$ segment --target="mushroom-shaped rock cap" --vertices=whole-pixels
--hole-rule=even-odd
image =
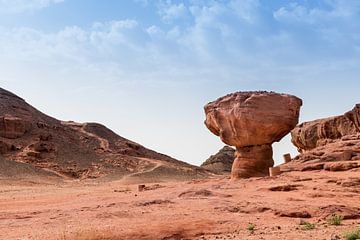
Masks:
[[[238,92],[227,95],[207,104],[204,108],[206,115],[205,124],[210,131],[221,138],[223,142],[229,145],[240,147],[269,144],[280,140],[294,128],[298,122],[300,108],[302,104],[302,100],[294,96],[286,94],[281,94],[273,92],[258,91],[256,92]]]

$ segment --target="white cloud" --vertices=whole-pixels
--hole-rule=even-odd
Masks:
[[[186,79],[256,79],[260,72],[273,71],[279,70],[294,75],[322,60],[321,69],[330,58],[320,54],[317,46],[326,42],[332,46],[341,43],[339,52],[349,49],[358,54],[359,45],[354,38],[344,37],[339,29],[333,28],[323,29],[320,36],[312,36],[313,45],[309,45],[291,31],[284,29],[263,33],[261,28],[263,19],[258,18],[259,2],[255,0],[240,1],[232,0],[225,3],[218,1],[195,1],[182,6],[188,10],[186,17],[190,19],[185,25],[181,19],[165,25],[146,25],[146,23],[129,19],[105,22],[96,22],[89,28],[74,26],[65,27],[59,31],[50,33],[28,28],[0,29],[0,50],[3,54],[0,58],[3,63],[10,59],[14,62],[28,62],[40,66],[53,65],[66,72],[70,72],[76,68],[80,72],[96,72],[95,76],[103,74],[106,78],[134,80]],[[286,18],[292,18],[299,22],[305,16],[320,16],[320,9],[309,9],[297,4],[292,4],[278,9],[274,15],[280,22]],[[182,5],[161,1],[169,7]],[[181,16],[174,13],[172,16]],[[341,63],[341,58],[336,60]]]
[[[158,4],[158,12],[164,22],[171,22],[174,20],[185,17],[187,15],[188,11],[184,3],[174,4],[170,1],[172,0],[168,0],[164,1],[160,1]]]
[[[156,36],[163,35],[164,33],[161,28],[160,28],[157,26],[153,25],[149,27],[146,30],[146,32],[151,36]]]
[[[16,14],[26,12],[32,12],[47,7],[52,4],[56,4],[65,1],[63,0],[0,0],[0,13],[3,14]]]
[[[230,8],[232,8],[235,12],[238,17],[250,23],[254,23],[256,20],[258,16],[257,12],[258,8],[260,5],[258,0],[231,0],[229,4]]]
[[[274,18],[279,21],[294,21],[307,23],[312,24],[316,24],[320,23],[322,24],[335,21],[344,20],[351,20],[353,17],[358,18],[358,14],[360,13],[360,1],[354,0],[327,0],[325,2],[327,6],[326,8],[314,7],[310,7],[296,3],[291,3],[286,6],[280,8],[273,13]]]
[[[307,8],[296,3],[291,3],[293,4],[289,4],[289,6],[280,8],[276,11],[273,14],[275,19],[281,21],[281,20],[300,21],[307,21],[305,22],[311,21],[312,23],[312,19],[310,17],[311,14]]]

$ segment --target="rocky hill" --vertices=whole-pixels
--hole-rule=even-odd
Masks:
[[[235,155],[235,149],[229,146],[224,146],[223,148],[218,151],[215,155],[211,155],[201,166],[201,167],[210,171],[217,174],[228,174],[231,172],[233,161],[234,163]]]
[[[166,155],[150,150],[139,144],[122,137],[99,123],[86,123],[66,122],[55,119],[42,113],[27,103],[23,99],[8,91],[0,88],[0,178],[12,178],[28,176],[52,176],[68,179],[91,178],[109,178],[114,179],[125,178],[130,181],[134,179],[152,181],[157,181],[162,179],[193,178],[208,175],[205,170],[174,159]]]

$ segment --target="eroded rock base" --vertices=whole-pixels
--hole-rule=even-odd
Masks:
[[[271,167],[275,164],[272,158],[273,153],[271,145],[265,144],[267,145],[261,145],[242,147],[238,147],[236,151],[236,158],[232,166],[231,178],[232,180],[236,179],[254,177],[258,177],[269,176],[269,167]]]

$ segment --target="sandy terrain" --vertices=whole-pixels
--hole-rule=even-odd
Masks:
[[[232,183],[226,177],[182,182],[154,183],[146,184],[147,191],[138,192],[136,184],[126,184],[120,181],[101,183],[88,180],[84,181],[55,183],[50,180],[47,184],[27,181],[8,182],[4,180],[0,181],[0,239],[340,239],[346,231],[360,229],[360,182],[360,172],[353,171],[343,172],[311,171],[313,172],[293,172],[274,177],[243,179]],[[328,215],[336,213],[345,217],[340,226],[333,226],[327,222]],[[305,225],[300,225],[302,220],[315,224],[315,229],[305,230]],[[255,225],[253,232],[247,228],[251,224]]]

